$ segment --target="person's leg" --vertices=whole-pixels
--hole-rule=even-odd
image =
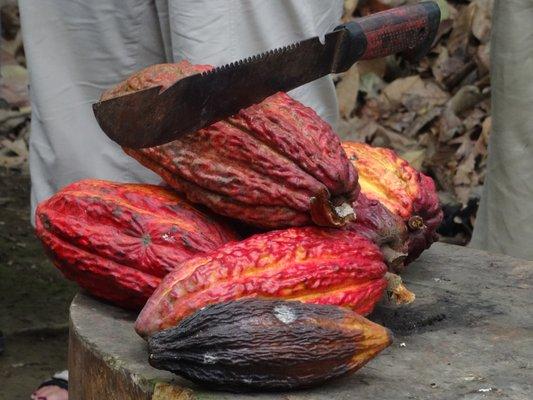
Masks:
[[[32,188],[32,220],[36,204],[51,195],[64,185],[83,178],[97,178],[137,182],[149,181],[160,182],[159,178],[129,157],[100,130],[92,113],[91,104],[99,98],[101,92],[139,69],[152,64],[166,61],[157,14],[152,0],[97,0],[83,1],[61,0],[19,0],[22,23],[24,45],[29,69],[32,116],[30,140],[30,168]],[[57,377],[36,390],[30,398],[41,400],[63,400],[69,398],[65,385],[58,384]]]
[[[149,0],[100,0],[82,1],[60,0],[19,0],[24,43],[29,70],[32,113],[30,144],[30,169],[32,185],[32,219],[36,204],[51,195],[64,185],[83,178],[98,178],[125,181],[142,182],[146,181],[159,182],[154,174],[123,153],[121,149],[101,131],[93,115],[91,104],[98,99],[102,91],[122,80],[135,71],[148,65],[165,61],[160,29],[153,1]]]
[[[314,36],[323,35],[340,23],[343,6],[343,0],[222,0],[214,2],[207,0],[156,0],[163,19],[169,21],[168,32],[163,35],[171,49],[173,60],[177,61],[185,59],[195,64],[210,64],[216,66],[248,57],[252,55],[283,46]],[[289,94],[312,108],[332,125],[336,124],[338,113],[336,95],[331,77],[326,77],[294,90]]]
[[[471,246],[473,247],[533,260],[533,41],[529,40],[533,35],[533,3],[529,0],[496,0],[493,12],[493,24],[491,54],[492,100],[492,130],[489,142],[488,166],[482,198],[475,225]]]

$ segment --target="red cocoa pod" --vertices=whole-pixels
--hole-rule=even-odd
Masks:
[[[343,146],[348,156],[358,170],[361,193],[371,200],[377,200],[390,211],[401,218],[406,225],[408,233],[407,240],[407,256],[405,260],[405,265],[414,260],[437,239],[436,231],[442,220],[443,216],[434,182],[431,178],[416,170],[405,160],[399,157],[394,151],[385,148],[373,147],[367,144],[354,142],[343,142]]]
[[[237,238],[231,230],[196,209],[172,191],[153,185],[123,184],[100,180],[83,180],[65,187],[49,199],[39,204],[36,211],[36,232],[56,267],[69,279],[76,282],[95,296],[129,309],[140,309],[165,275],[177,265],[190,257],[213,250],[221,245]]]
[[[194,257],[182,263],[163,279],[162,283],[150,298],[136,321],[136,331],[142,336],[148,336],[158,331],[174,326],[185,317],[210,304],[252,297],[298,300],[303,302],[335,305],[347,307],[362,315],[370,313],[384,292],[388,283],[385,277],[387,270],[378,247],[369,240],[353,232],[346,230],[311,227],[300,227],[258,234],[240,242],[229,243],[208,254]]]
[[[359,190],[356,171],[347,158],[337,136],[329,125],[312,110],[283,93],[278,93],[261,102],[240,111],[235,115],[161,146],[143,149],[124,148],[125,152],[158,174],[172,187],[185,194],[190,201],[203,204],[217,213],[263,228],[275,228],[306,225],[313,223],[323,226],[342,226],[354,216],[350,205],[357,197]],[[135,90],[145,89],[161,84],[165,87],[190,74],[205,71],[206,66],[194,66],[184,61],[177,64],[156,65],[139,72],[120,85],[103,94],[102,100]]]

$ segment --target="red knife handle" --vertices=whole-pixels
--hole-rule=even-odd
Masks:
[[[435,2],[423,2],[418,4],[399,7],[356,19],[350,22],[341,25],[335,30],[344,29],[348,35],[342,40],[344,48],[340,51],[345,52],[339,61],[339,69],[343,69],[348,62],[350,66],[357,60],[378,58],[397,53],[402,53],[407,58],[411,60],[419,59],[429,51],[434,40],[440,23],[440,9]]]

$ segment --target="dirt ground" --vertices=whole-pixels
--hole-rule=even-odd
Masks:
[[[29,176],[0,169],[0,328],[5,337],[5,351],[0,356],[0,400],[27,400],[36,386],[57,371],[66,369],[67,359],[68,319],[68,307],[76,290],[74,285],[64,279],[46,258],[39,242],[34,235],[30,220],[30,185]]]

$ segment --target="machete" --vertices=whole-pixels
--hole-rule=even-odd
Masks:
[[[357,19],[341,25],[321,39],[316,37],[232,63],[181,79],[164,91],[159,86],[92,104],[94,113],[101,128],[113,140],[124,147],[137,148],[150,147],[166,143],[236,113],[241,109],[261,101],[279,91],[285,92],[332,73],[339,73],[348,70],[356,61],[381,57],[400,52],[408,59],[415,60],[429,52],[440,23],[440,9],[435,2],[423,2],[418,4],[395,8]]]

